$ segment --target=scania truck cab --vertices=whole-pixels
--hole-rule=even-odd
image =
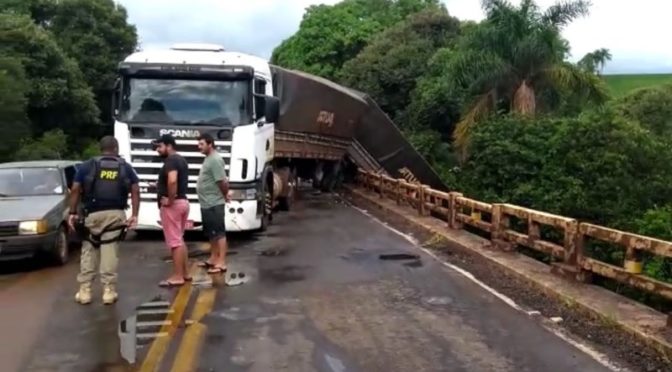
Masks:
[[[153,140],[164,134],[170,133],[176,138],[177,152],[187,160],[189,169],[188,199],[191,205],[187,229],[201,229],[201,218],[196,189],[198,175],[204,156],[197,149],[198,137],[205,132],[215,137],[215,148],[225,161],[232,197],[226,206],[226,231],[264,230],[271,218],[273,189],[274,126],[279,116],[279,100],[273,96],[272,77],[268,61],[245,54],[225,51],[221,46],[202,44],[179,44],[167,50],[139,51],[127,57],[119,66],[119,76],[114,95],[114,135],[119,143],[120,155],[134,167],[141,181],[141,205],[138,220],[138,230],[161,229],[156,191],[156,184],[163,161],[154,150]]]

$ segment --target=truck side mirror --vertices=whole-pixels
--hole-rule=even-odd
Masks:
[[[279,109],[280,103],[278,98],[276,97],[261,95],[255,95],[255,115],[258,121],[259,119],[264,118],[264,122],[269,123],[276,123],[279,118]]]
[[[112,122],[118,117],[119,111],[119,104],[121,97],[121,80],[117,78],[112,88],[111,101],[111,110],[110,110],[112,117]]]
[[[265,103],[265,112],[266,122],[273,123],[277,123],[279,119],[280,104],[280,100],[276,97],[266,96]]]

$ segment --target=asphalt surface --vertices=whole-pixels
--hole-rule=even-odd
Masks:
[[[84,307],[74,303],[76,263],[57,269],[34,268],[29,264],[0,264],[0,332],[2,371],[102,371],[149,370],[172,371],[509,371],[606,371],[604,366],[555,335],[526,314],[513,309],[469,279],[428,256],[411,243],[365,215],[330,196],[307,196],[289,213],[278,216],[266,235],[232,237],[229,272],[245,273],[246,284],[227,287],[223,276],[210,277],[194,269],[195,283],[181,289],[161,289],[156,286],[171,268],[165,259],[167,252],[155,237],[126,241],[122,248],[119,291],[121,300],[114,306],[103,307],[98,289],[94,304]],[[190,244],[197,253],[198,241]]]

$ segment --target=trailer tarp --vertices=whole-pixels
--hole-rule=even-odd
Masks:
[[[349,139],[353,136],[356,123],[367,108],[367,102],[361,97],[341,86],[325,79],[297,71],[292,71],[273,66],[274,93],[280,100],[280,119],[277,125],[278,130],[305,133]]]
[[[354,160],[367,158],[366,168],[377,167],[392,177],[416,180],[437,189],[446,190],[445,186],[438,175],[428,163],[406,139],[398,128],[380,108],[373,99],[365,94],[309,74],[272,66],[274,82],[274,92],[281,102],[280,119],[277,125],[278,130],[342,138],[353,142],[350,153],[358,153]],[[372,160],[378,164],[372,165]]]

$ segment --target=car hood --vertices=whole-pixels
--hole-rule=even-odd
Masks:
[[[64,195],[50,195],[46,196],[9,197],[0,197],[0,221],[11,221],[32,220],[41,219],[52,209],[64,200]]]

